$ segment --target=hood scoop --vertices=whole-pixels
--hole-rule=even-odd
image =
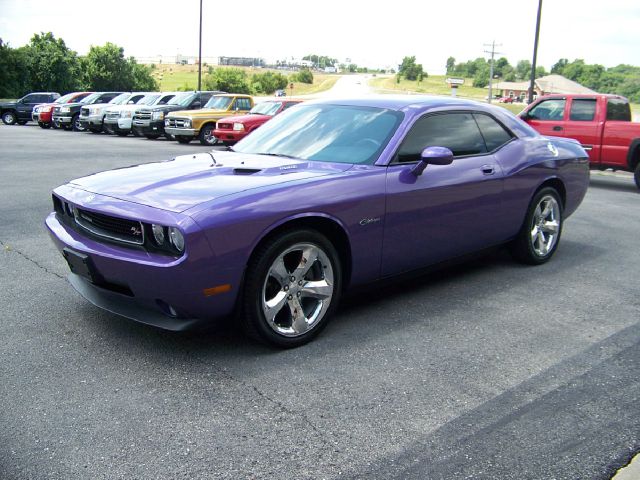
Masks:
[[[234,168],[232,172],[236,175],[251,175],[259,172],[263,170],[262,169],[252,168],[245,168],[239,167],[241,168]]]

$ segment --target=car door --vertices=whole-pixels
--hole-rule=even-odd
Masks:
[[[601,158],[601,143],[599,133],[601,129],[601,124],[596,117],[596,109],[597,101],[596,97],[582,97],[578,98],[572,98],[569,105],[569,119],[564,126],[563,137],[579,139],[584,149],[588,152],[591,162],[599,162]]]
[[[20,121],[26,121],[31,120],[31,116],[34,106],[41,102],[40,101],[41,95],[37,94],[29,94],[24,97],[17,105],[17,116]]]
[[[543,135],[561,136],[565,136],[566,119],[565,114],[566,98],[550,98],[539,103],[528,112],[525,119],[533,128]]]
[[[382,275],[387,276],[426,266],[450,258],[484,248],[500,241],[504,235],[504,227],[501,218],[501,200],[503,188],[503,175],[495,156],[489,152],[472,112],[446,112],[427,115],[418,119],[405,137],[393,161],[387,169],[386,186],[386,207],[383,248]],[[430,165],[417,177],[411,171],[419,159],[421,151],[428,146],[443,146],[452,150],[455,160],[449,165]]]

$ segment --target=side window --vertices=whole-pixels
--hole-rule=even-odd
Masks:
[[[528,118],[536,120],[559,121],[563,119],[566,100],[562,99],[552,99],[541,102],[528,112]]]
[[[607,113],[606,120],[625,121],[631,121],[631,112],[629,103],[626,100],[612,98],[607,100]]]
[[[570,112],[570,120],[575,121],[593,121],[595,116],[596,103],[596,99],[573,99]]]
[[[282,110],[283,111],[293,106],[298,104],[298,102],[286,102]]]
[[[38,95],[34,94],[29,94],[31,95],[28,95],[23,98],[23,103],[28,104],[37,103],[37,99]]]
[[[176,95],[171,94],[173,95],[167,95],[163,97],[162,98],[158,103],[158,105],[164,105]]]
[[[144,97],[144,95],[140,94],[142,95],[134,95],[129,98],[127,102],[127,104],[134,104]]]
[[[233,107],[231,108],[234,110],[238,109],[239,110],[249,110],[250,106],[249,99],[245,98],[237,98]]]
[[[113,93],[109,93],[101,96],[97,102],[94,103],[107,103],[117,96],[118,94]]]
[[[495,150],[507,143],[512,139],[512,135],[501,126],[498,122],[488,115],[482,114],[474,114],[474,118],[476,119],[481,133],[484,138],[487,150],[490,152]]]
[[[424,116],[417,121],[406,136],[398,152],[397,157],[397,162],[413,162],[419,160],[423,149],[429,146],[440,146],[449,148],[455,156],[459,156],[486,153],[486,147],[478,126],[471,113],[449,113],[445,114],[436,114]]]
[[[203,106],[210,100],[214,93],[210,92],[199,93],[199,100],[201,104],[201,106]],[[196,101],[198,101],[198,99],[193,100]]]

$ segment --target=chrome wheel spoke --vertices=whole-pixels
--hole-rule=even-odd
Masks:
[[[541,228],[543,232],[551,234],[555,234],[558,232],[559,226],[558,222],[555,220],[544,222]]]
[[[294,333],[298,335],[305,333],[309,329],[309,325],[303,309],[297,297],[293,297],[292,299],[288,301],[288,305],[290,310],[292,322],[291,327]]]
[[[301,295],[304,297],[315,298],[320,300],[328,298],[333,295],[333,286],[329,284],[326,280],[321,280],[319,281],[311,281],[305,282],[301,291]]]
[[[273,322],[276,316],[282,309],[287,303],[287,293],[282,290],[276,294],[276,296],[269,300],[265,300],[264,304],[266,308],[265,309],[265,315],[268,321]]]
[[[310,246],[302,249],[300,262],[293,273],[294,276],[298,279],[303,279],[307,274],[313,265],[318,259],[319,252],[317,248],[312,246]]]
[[[284,256],[281,256],[276,259],[269,272],[270,277],[271,275],[282,287],[288,283],[289,273],[286,268],[284,261]]]

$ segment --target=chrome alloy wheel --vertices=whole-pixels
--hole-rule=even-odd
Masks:
[[[535,210],[532,219],[532,223],[530,232],[532,248],[537,256],[544,257],[554,248],[559,236],[561,218],[560,213],[560,207],[557,200],[551,195],[546,195],[541,198]]]
[[[309,243],[297,243],[288,248],[275,259],[269,269],[263,285],[261,299],[262,309],[268,324],[276,333],[288,337],[296,337],[304,334],[315,327],[322,319],[329,308],[334,292],[334,272],[328,256],[319,246]]]

